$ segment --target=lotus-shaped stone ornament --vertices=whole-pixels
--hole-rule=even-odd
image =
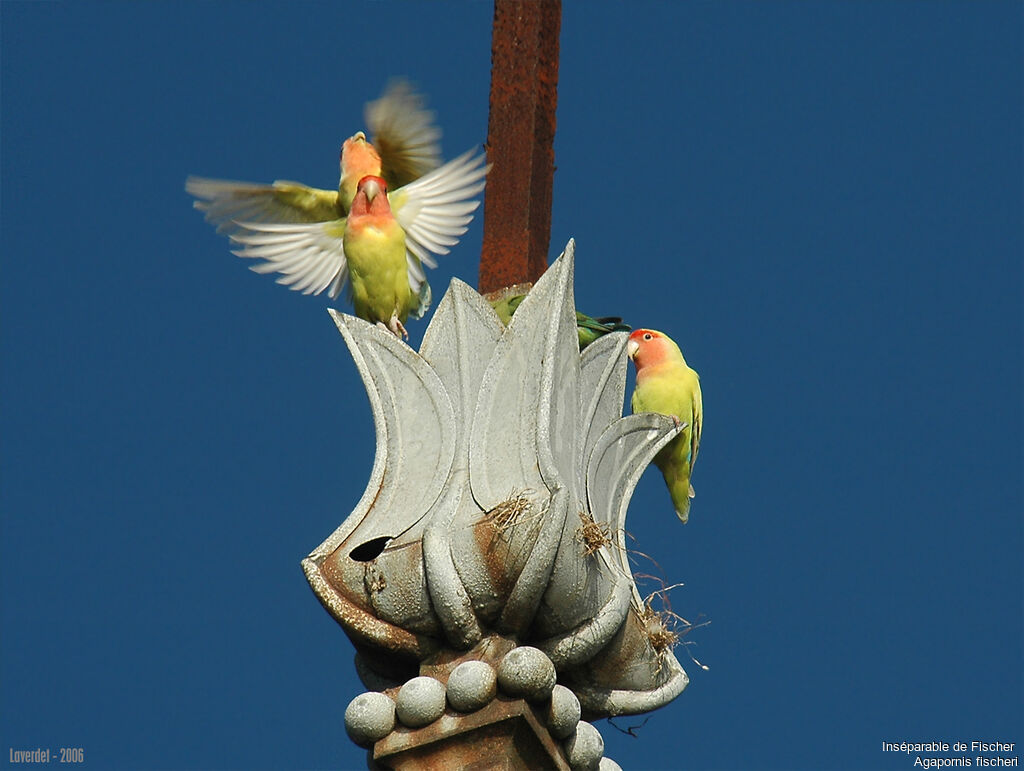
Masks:
[[[331,312],[366,385],[377,433],[376,458],[365,493],[342,525],[302,563],[316,596],[343,627],[357,649],[357,666],[365,682],[400,682],[417,674],[424,660],[466,652],[492,635],[541,649],[555,665],[559,682],[574,690],[586,715],[597,717],[647,711],[665,705],[683,690],[688,678],[669,648],[651,640],[649,613],[637,591],[627,561],[624,531],[626,508],[639,477],[656,452],[683,429],[670,418],[654,414],[621,415],[626,376],[625,333],[608,334],[579,352],[573,298],[574,242],[534,286],[506,328],[480,294],[454,279],[426,332],[418,353],[386,331],[352,316]]]

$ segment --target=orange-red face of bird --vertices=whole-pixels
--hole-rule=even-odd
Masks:
[[[379,175],[381,170],[381,159],[377,151],[371,143],[367,141],[364,133],[360,131],[344,141],[340,154],[340,165],[342,174],[351,179],[359,179],[368,175]]]
[[[369,175],[364,177],[358,182],[357,191],[351,209],[350,216],[372,215],[391,216],[391,212],[387,194],[387,185],[384,179],[377,176]]]
[[[627,354],[634,364],[638,371],[648,366],[655,365],[672,358],[673,354],[678,354],[678,349],[672,340],[662,333],[655,330],[642,328],[636,330],[631,333],[627,343]]]

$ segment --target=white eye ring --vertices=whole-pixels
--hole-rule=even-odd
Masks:
[[[649,333],[645,333],[643,337],[645,340],[649,340],[653,339],[653,336]]]

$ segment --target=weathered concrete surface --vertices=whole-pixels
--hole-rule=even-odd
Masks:
[[[452,711],[430,725],[419,729],[399,728],[375,745],[373,758],[382,766],[400,771],[450,771],[454,769],[505,769],[511,770],[527,769],[571,771],[559,744],[552,739],[534,708],[522,700],[500,696],[486,707],[468,715],[461,715]]]

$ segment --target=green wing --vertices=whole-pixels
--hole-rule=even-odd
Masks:
[[[632,327],[623,323],[620,317],[609,317],[593,318],[577,311],[576,317],[578,332],[579,346],[581,351],[600,337],[609,333],[619,331],[630,331]]]
[[[271,185],[193,177],[186,179],[186,191],[197,199],[193,206],[205,213],[205,219],[217,227],[218,232],[232,235],[240,230],[238,223],[306,223],[330,221],[342,217],[337,192],[313,188],[296,182],[276,181]]]

